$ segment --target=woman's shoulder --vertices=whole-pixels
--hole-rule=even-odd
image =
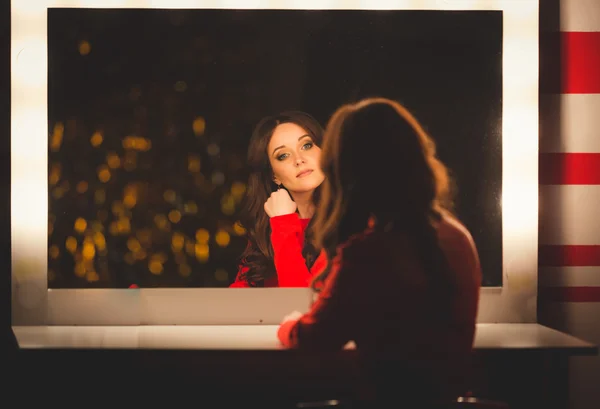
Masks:
[[[472,235],[465,225],[452,215],[447,213],[443,213],[440,219],[436,224],[436,228],[439,239],[443,242],[449,241],[454,242],[459,242],[470,246],[474,246],[474,241]]]

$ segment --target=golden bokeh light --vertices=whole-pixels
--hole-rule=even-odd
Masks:
[[[101,182],[105,183],[109,181],[111,177],[111,175],[110,171],[106,165],[100,165],[98,169],[98,178]]]
[[[233,224],[233,230],[236,235],[241,236],[245,234],[246,234],[246,230],[243,226],[239,220]]]
[[[184,204],[184,212],[188,214],[195,214],[198,212],[198,208],[196,203],[192,201],[189,201]]]
[[[84,56],[88,55],[91,51],[91,45],[88,41],[82,40],[84,41],[80,41],[78,45],[78,50],[80,54],[80,55]]]
[[[229,245],[230,241],[230,235],[224,230],[218,230],[215,236],[215,242],[221,247],[226,247]]]
[[[199,156],[195,155],[189,155],[188,160],[188,170],[189,172],[196,173],[200,171],[201,167],[201,161]]]
[[[79,233],[83,233],[87,227],[87,221],[84,219],[80,217],[75,220],[74,227],[75,231],[76,231]]]
[[[208,230],[203,228],[201,228],[196,231],[195,237],[197,242],[203,244],[207,244],[210,238],[210,234]]]
[[[169,189],[163,193],[163,197],[166,202],[173,204],[176,200],[177,197],[175,192],[173,190]]]
[[[65,241],[65,248],[71,253],[75,253],[77,249],[78,245],[77,239],[75,237],[71,236],[69,236]]]
[[[92,136],[90,139],[90,142],[93,147],[97,147],[101,145],[104,139],[103,136],[102,132],[98,131],[96,131]]]
[[[173,210],[171,210],[168,215],[168,219],[173,223],[179,223],[179,220],[180,222],[182,216],[180,211],[179,211],[175,209]]]
[[[81,181],[77,183],[76,188],[77,193],[83,194],[84,193],[88,190],[88,183],[85,181]]]
[[[119,156],[115,153],[110,151],[107,155],[106,160],[108,167],[112,169],[117,169],[119,168],[121,164],[121,160]]]
[[[206,123],[205,119],[202,117],[196,117],[193,122],[192,126],[194,134],[197,136],[201,136],[203,135],[205,131]]]
[[[196,259],[201,263],[204,263],[208,261],[209,257],[209,247],[207,244],[197,243],[194,248],[195,252]]]
[[[53,259],[57,259],[59,257],[60,253],[59,247],[55,245],[51,245],[49,248],[48,252],[49,256]]]

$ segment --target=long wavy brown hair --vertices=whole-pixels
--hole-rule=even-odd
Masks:
[[[365,231],[371,219],[375,221],[374,231],[388,226],[413,238],[427,271],[433,275],[448,267],[438,243],[434,223],[439,220],[444,212],[451,213],[453,205],[452,195],[454,188],[448,169],[436,156],[436,145],[413,115],[398,102],[384,98],[369,98],[339,108],[327,124],[321,156],[321,164],[325,177],[313,222],[313,242],[316,248],[323,248],[329,261],[327,268],[313,280],[313,289],[318,291],[331,269],[331,260],[335,255],[337,246],[346,241],[353,235]]]
[[[250,168],[250,173],[247,190],[240,215],[240,220],[247,232],[248,244],[239,261],[249,269],[240,278],[247,281],[251,286],[261,286],[265,280],[275,275],[274,255],[270,238],[271,232],[269,218],[264,209],[264,204],[272,193],[279,187],[273,182],[273,173],[267,153],[267,148],[276,127],[284,123],[293,123],[303,128],[310,136],[315,145],[320,147],[322,143],[324,130],[317,120],[307,113],[299,111],[286,111],[279,114],[263,118],[255,127],[249,143],[247,161]],[[308,268],[312,267],[318,253],[312,244],[311,235],[313,220],[310,221],[305,233],[305,242],[302,253]],[[313,193],[313,200],[317,201],[319,197],[319,187]]]

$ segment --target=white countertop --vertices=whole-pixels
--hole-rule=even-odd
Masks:
[[[272,325],[230,326],[44,326],[14,326],[13,330],[21,349],[59,348],[122,349],[156,349],[225,350],[278,350],[282,349],[276,337],[277,326]],[[595,345],[566,334],[538,324],[478,324],[475,342],[475,350],[561,350],[575,354],[596,355],[597,350]]]

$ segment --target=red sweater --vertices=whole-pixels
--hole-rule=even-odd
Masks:
[[[302,255],[302,249],[304,245],[304,235],[310,219],[300,219],[297,213],[288,214],[270,218],[271,234],[271,242],[274,254],[274,262],[277,275],[266,280],[264,287],[308,287],[312,280],[314,274],[320,272],[326,264],[326,259],[324,253],[321,253],[309,271]],[[230,286],[230,288],[245,288],[250,287],[249,283],[245,280],[241,280],[241,275],[249,269],[242,263],[240,266],[236,279]]]
[[[309,311],[298,320],[286,321],[279,327],[278,338],[285,347],[326,351],[340,350],[348,341],[354,341],[361,356],[386,360],[398,360],[412,364],[433,366],[432,371],[436,372],[439,365],[452,359],[452,371],[458,373],[458,366],[466,364],[473,343],[481,279],[479,260],[476,248],[469,232],[455,220],[444,219],[437,228],[441,247],[455,276],[457,294],[450,304],[443,304],[431,294],[422,266],[408,237],[392,233],[367,231],[355,236],[339,247],[332,270],[318,298]],[[451,311],[450,318],[444,322],[432,320],[426,313],[433,305],[434,311]]]

